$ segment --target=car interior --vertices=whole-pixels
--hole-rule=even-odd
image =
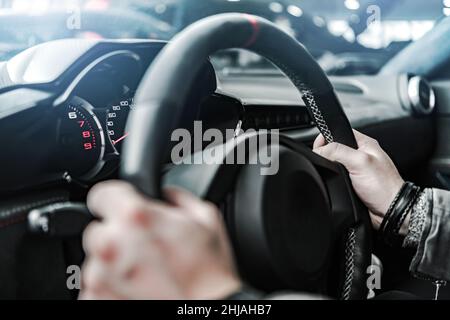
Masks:
[[[357,149],[353,128],[376,139],[396,164],[404,178],[424,186],[450,190],[450,16],[450,1],[392,1],[376,0],[296,1],[217,0],[79,1],[78,9],[62,1],[49,1],[37,7],[34,1],[0,1],[0,58],[0,299],[77,299],[79,291],[67,289],[68,266],[83,266],[82,233],[94,218],[86,208],[88,190],[101,181],[120,179],[130,182],[148,197],[161,198],[161,189],[169,185],[182,187],[219,207],[224,216],[240,273],[248,285],[268,293],[280,291],[309,292],[343,300],[362,300],[397,289],[431,300],[435,289],[432,284],[408,274],[413,251],[399,251],[380,242],[371,226],[368,212],[357,197],[344,167],[313,154],[312,146],[318,135]],[[195,135],[195,122],[205,129],[237,132],[229,141],[191,145],[191,156],[226,144],[224,159],[239,147],[277,130],[277,139],[269,138],[268,151],[280,153],[278,175],[260,176],[261,165],[210,163],[172,163],[169,152],[176,142],[170,136],[179,127]],[[382,288],[369,292],[367,286],[368,268],[376,263],[382,270]],[[381,15],[375,26],[364,25],[379,8]],[[450,287],[442,288],[442,298],[450,299]],[[250,150],[245,157],[251,159],[258,151]],[[81,28],[68,28],[79,23]]]

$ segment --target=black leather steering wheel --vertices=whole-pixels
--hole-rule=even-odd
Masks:
[[[253,285],[265,290],[289,289],[311,291],[345,299],[365,299],[367,295],[365,276],[371,260],[370,223],[367,210],[361,204],[354,193],[345,170],[342,166],[318,157],[308,149],[281,135],[280,141],[269,146],[280,152],[280,173],[272,177],[262,177],[255,166],[200,165],[175,167],[164,180],[187,188],[199,196],[215,202],[223,208],[229,232],[234,244],[239,267],[245,279]],[[148,196],[161,199],[162,169],[167,157],[171,134],[176,129],[192,86],[209,56],[217,51],[232,48],[248,49],[270,60],[288,76],[300,92],[317,126],[328,142],[338,142],[356,149],[357,145],[352,129],[328,78],[314,59],[300,43],[267,20],[254,16],[242,14],[222,14],[201,20],[177,35],[155,60],[141,82],[136,98],[136,107],[131,113],[128,125],[133,130],[125,147],[121,176]],[[254,139],[242,136],[241,141]]]

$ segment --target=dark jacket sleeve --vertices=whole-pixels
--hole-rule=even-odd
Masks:
[[[437,280],[450,281],[450,191],[436,190],[429,190],[429,197],[430,205],[427,213],[426,220],[423,232],[416,255],[413,260],[411,266],[411,270],[414,275],[421,278],[427,278]]]

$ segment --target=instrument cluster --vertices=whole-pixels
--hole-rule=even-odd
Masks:
[[[87,74],[77,85],[66,102],[57,108],[58,112],[58,126],[56,135],[58,140],[58,151],[61,170],[72,178],[87,182],[109,174],[118,167],[123,145],[130,134],[125,130],[129,114],[134,107],[134,96],[145,69],[138,58],[130,54],[126,54],[99,64]]]
[[[132,128],[126,127],[129,115],[135,107],[135,96],[139,85],[147,70],[166,43],[154,41],[143,42],[139,41],[86,43],[83,47],[78,41],[68,41],[39,46],[36,50],[51,50],[60,52],[60,60],[57,64],[45,54],[33,54],[34,51],[26,52],[13,62],[21,68],[15,68],[17,81],[12,87],[0,88],[0,143],[2,147],[0,154],[0,196],[32,189],[46,187],[50,188],[68,183],[85,189],[99,181],[111,178],[117,178],[124,144],[129,139]],[[206,60],[204,71],[198,75],[199,83],[190,88],[189,105],[189,114],[183,115],[186,123],[178,124],[183,128],[198,116],[198,109],[203,101],[214,93],[217,87],[215,72],[210,62]],[[20,70],[27,70],[27,77],[22,77]],[[40,66],[35,71],[34,66]]]
[[[134,92],[128,92],[120,98],[116,99],[105,105],[101,106],[95,106],[86,99],[76,96],[70,99],[59,112],[57,130],[58,150],[59,158],[61,165],[71,177],[81,178],[85,180],[92,178],[99,174],[107,163],[119,160],[123,145],[129,134],[126,130],[127,117],[134,106]]]

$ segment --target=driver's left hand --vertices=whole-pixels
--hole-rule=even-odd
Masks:
[[[93,188],[88,197],[88,207],[103,221],[92,224],[85,233],[84,242],[87,259],[83,271],[83,286],[80,299],[218,299],[226,297],[240,289],[241,284],[234,265],[231,249],[219,211],[216,207],[200,200],[188,193],[180,190],[166,190],[166,196],[170,204],[146,199],[131,186],[123,182],[106,182]]]

